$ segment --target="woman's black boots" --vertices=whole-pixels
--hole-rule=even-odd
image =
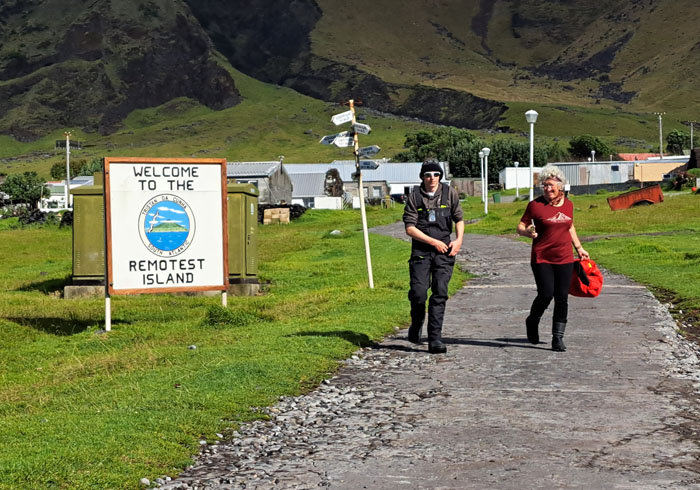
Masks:
[[[563,339],[566,326],[566,322],[553,322],[552,327],[552,351],[559,352],[563,352],[567,350],[563,342]]]
[[[527,338],[530,343],[535,344],[539,344],[539,336],[538,329],[540,318],[536,318],[529,315],[526,319],[526,326]]]

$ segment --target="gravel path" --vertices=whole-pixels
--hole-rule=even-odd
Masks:
[[[628,489],[700,488],[698,396],[700,365],[697,346],[679,337],[666,307],[658,303],[646,289],[621,276],[607,274],[604,290],[598,299],[571,298],[566,354],[551,352],[546,326],[541,327],[542,344],[534,346],[526,342],[523,322],[534,294],[527,244],[506,238],[468,235],[458,261],[477,277],[448,301],[444,332],[448,354],[429,355],[425,346],[414,346],[405,341],[405,330],[375,346],[358,351],[335,376],[307,395],[283,399],[267,410],[271,420],[243,425],[233,440],[204,444],[196,462],[175,480],[154,482],[164,489],[304,489],[317,488],[354,489],[438,488],[481,489],[623,488]],[[405,239],[401,224],[372,230]]]

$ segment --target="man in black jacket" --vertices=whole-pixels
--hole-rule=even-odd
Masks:
[[[411,324],[408,334],[408,340],[416,344],[420,343],[421,331],[425,316],[425,307],[428,287],[431,291],[428,312],[428,337],[430,353],[446,353],[446,348],[441,339],[443,318],[448,294],[448,284],[452,274],[456,256],[462,245],[464,230],[463,215],[457,191],[440,181],[445,173],[437,161],[426,160],[421,167],[420,174],[422,184],[414,189],[408,197],[403,216],[406,232],[412,239],[411,257],[409,261],[410,281],[409,299],[411,303]],[[453,221],[455,224],[456,238],[451,240]]]

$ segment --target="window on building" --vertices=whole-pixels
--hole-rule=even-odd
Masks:
[[[375,198],[380,198],[382,194],[381,190],[382,190],[381,186],[373,186],[372,189],[372,197]]]

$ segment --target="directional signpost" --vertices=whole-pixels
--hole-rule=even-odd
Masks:
[[[336,125],[338,125],[353,121],[354,121],[354,110],[350,110],[345,112],[334,115],[330,120]]]
[[[360,157],[367,156],[371,156],[376,154],[380,151],[380,147],[376,145],[360,148],[358,149],[358,153]]]
[[[355,122],[352,126],[352,130],[353,129],[355,133],[360,134],[366,135],[370,134],[371,130],[371,128],[369,125]]]
[[[339,136],[334,139],[333,144],[338,147],[342,148],[343,147],[349,147],[354,145],[354,137],[352,136]]]
[[[340,148],[353,146],[356,166],[356,173],[352,175],[358,177],[358,190],[363,229],[365,251],[370,289],[374,288],[366,215],[364,201],[364,192],[362,180],[362,170],[373,170],[378,168],[379,164],[373,160],[360,160],[361,156],[371,156],[376,154],[380,151],[380,147],[375,145],[363,148],[359,148],[358,134],[368,135],[371,131],[371,127],[367,124],[357,123],[355,115],[355,103],[352,98],[348,103],[350,110],[345,112],[334,115],[330,120],[336,125],[351,122],[351,131],[346,131],[333,135],[324,136],[319,143],[328,145],[333,144]]]

